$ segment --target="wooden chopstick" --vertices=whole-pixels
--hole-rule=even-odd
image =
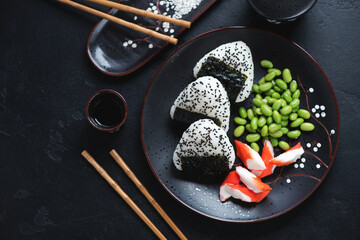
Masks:
[[[145,28],[133,23],[124,20],[105,13],[80,4],[69,0],[56,0],[58,1],[69,5],[73,7],[78,9],[111,21],[123,26],[134,30],[148,35],[159,39],[170,43],[176,45],[178,41],[177,39],[157,32],[150,29]]]
[[[104,0],[87,0],[87,1],[99,4],[100,5],[106,6],[117,9],[123,11],[132,13],[146,17],[147,17],[170,23],[187,28],[190,28],[191,24],[191,22],[179,19],[171,18],[171,17],[155,13],[140,9],[126,5],[110,1]]]
[[[162,217],[174,231],[178,236],[179,238],[183,240],[187,239],[186,237],[175,224],[170,218],[156,201],[151,195],[140,181],[127,165],[117,152],[114,149],[110,151],[110,154],[113,158],[137,187],[143,194],[147,199],[153,206]]]
[[[97,171],[111,186],[123,199],[135,212],[147,225],[156,235],[159,239],[166,240],[165,236],[160,232],[157,228],[147,217],[141,210],[131,199],[120,187],[107,173],[95,160],[85,149],[81,154]]]

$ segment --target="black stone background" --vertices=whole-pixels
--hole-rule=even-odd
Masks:
[[[157,238],[126,204],[80,155],[84,147],[88,150],[169,239],[177,239],[175,235],[108,154],[109,149],[116,148],[136,174],[185,234],[192,239],[360,239],[359,143],[360,121],[359,49],[360,45],[360,0],[320,0],[300,21],[283,25],[273,25],[258,17],[245,0],[219,0],[187,30],[180,36],[179,45],[203,32],[225,26],[240,25],[260,28],[272,31],[295,41],[315,58],[328,76],[335,91],[340,108],[341,119],[340,144],[332,169],[318,189],[303,203],[284,215],[264,222],[247,224],[224,223],[200,216],[180,204],[167,193],[157,181],[147,163],[142,150],[140,134],[140,119],[143,97],[155,70],[177,46],[169,46],[152,60],[136,72],[124,77],[112,77],[104,75],[94,68],[86,54],[86,39],[98,18],[51,1],[39,0],[25,1],[0,1],[0,239],[94,239],[155,239]],[[126,124],[116,135],[102,134],[91,128],[84,118],[84,108],[87,98],[95,91],[104,88],[112,88],[122,93],[129,105],[129,112]]]

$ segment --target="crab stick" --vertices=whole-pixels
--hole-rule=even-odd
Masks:
[[[272,190],[271,189],[271,187],[267,184],[262,182],[260,178],[257,177],[252,173],[245,168],[238,166],[237,168],[236,166],[236,171],[238,174],[240,178],[240,181],[244,183],[247,187],[248,188],[254,192],[257,193],[268,191]]]
[[[264,162],[261,158],[259,154],[249,146],[239,141],[235,140],[236,148],[236,153],[237,155],[242,161],[248,169],[253,170],[265,170],[266,168]]]
[[[273,147],[270,141],[269,140],[265,140],[264,142],[264,146],[263,148],[261,157],[266,167],[266,169],[261,171],[255,170],[251,171],[253,174],[260,178],[267,177],[265,176],[271,175],[276,167],[270,160],[274,158],[274,152]]]
[[[304,150],[299,141],[296,145],[285,152],[274,158],[270,160],[271,163],[276,165],[279,166],[283,166],[288,165],[294,162],[301,157],[301,156],[304,152]]]

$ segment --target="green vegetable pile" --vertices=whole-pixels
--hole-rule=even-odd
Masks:
[[[267,69],[267,74],[258,81],[258,84],[254,84],[252,88],[256,95],[252,102],[253,102],[252,108],[246,109],[240,106],[239,113],[240,116],[234,118],[234,122],[239,126],[234,129],[234,137],[240,137],[247,131],[246,141],[250,143],[252,148],[256,151],[259,151],[259,146],[257,142],[262,138],[262,140],[269,139],[274,147],[278,146],[285,151],[290,148],[289,144],[285,141],[279,139],[285,135],[291,139],[296,139],[301,135],[301,131],[313,131],[315,127],[312,123],[304,122],[310,118],[309,111],[299,108],[300,102],[300,92],[296,81],[292,79],[290,70],[286,68],[282,71],[273,67],[272,61],[267,60],[262,60],[260,63],[263,68]]]

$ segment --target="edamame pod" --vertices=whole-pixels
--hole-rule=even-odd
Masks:
[[[266,82],[265,77],[263,77],[258,81],[258,85],[262,84]]]
[[[266,124],[266,118],[264,116],[260,116],[258,122],[258,127],[261,128]]]
[[[299,106],[300,102],[300,100],[299,99],[295,99],[293,100],[289,103],[289,107],[290,106],[294,109]]]
[[[264,68],[269,68],[267,69],[273,68],[273,63],[270,61],[265,59],[260,61],[260,65]]]
[[[258,118],[257,117],[253,117],[250,123],[251,128],[255,130],[258,128]]]
[[[262,100],[261,100],[258,98],[254,98],[253,100],[253,104],[258,107],[261,107],[262,103],[263,104]]]
[[[239,109],[239,113],[240,117],[246,119],[247,117],[247,112],[244,107],[240,107]]]
[[[256,133],[252,133],[254,134],[248,134],[246,137],[246,141],[251,142],[257,142],[260,138],[261,137],[260,134]]]
[[[282,75],[282,74],[281,70],[274,68],[270,68],[269,70],[268,68],[268,73],[273,72],[274,72],[276,76],[278,76]]]
[[[284,80],[280,79],[276,79],[276,81],[275,81],[277,86],[280,88],[284,90],[286,90],[288,87]]]
[[[245,127],[246,130],[251,133],[256,133],[256,130],[252,129],[250,124],[246,124]]]
[[[274,121],[279,124],[281,123],[281,117],[280,113],[276,110],[273,111],[273,116],[272,116]]]
[[[265,75],[265,79],[266,81],[270,81],[275,78],[276,75],[275,72],[271,72]]]
[[[272,116],[272,108],[269,106],[265,104],[262,104],[260,108],[263,114],[268,117],[271,116]]]
[[[276,92],[272,94],[272,98],[279,99],[281,98],[280,94],[277,92]]]
[[[252,89],[255,93],[261,93],[260,88],[259,90],[259,85],[257,84],[253,84]]]
[[[290,83],[292,80],[292,78],[290,70],[287,68],[285,68],[282,73],[283,80],[287,83]]]
[[[291,93],[294,93],[297,89],[297,83],[294,79],[290,84],[290,87],[289,88]]]
[[[268,133],[271,134],[269,135],[275,138],[279,138],[283,136],[283,133],[281,131],[277,131],[275,132],[271,133],[273,132]]]
[[[290,124],[290,127],[295,128],[300,126],[304,121],[304,119],[302,118],[298,118]]]
[[[283,115],[287,115],[291,113],[292,111],[292,107],[288,105],[286,106],[281,109],[280,108],[280,113]]]
[[[293,99],[292,98],[290,93],[286,91],[287,92],[284,92],[282,96],[284,100],[288,103],[292,102]]]
[[[309,114],[311,113],[304,109],[299,109],[297,112],[298,116],[303,118],[305,119],[309,119],[311,115]]]
[[[313,131],[315,127],[312,123],[305,122],[300,125],[300,129],[303,131]]]
[[[269,139],[273,147],[279,146],[278,145],[278,139],[270,136]]]
[[[273,124],[273,118],[272,117],[268,117],[267,119],[267,123],[269,126],[272,122]]]
[[[289,117],[289,118],[291,121],[295,121],[298,117],[298,114],[296,113],[291,113]]]
[[[234,137],[239,137],[244,133],[245,127],[243,126],[237,126],[239,127],[235,128],[234,133]]]
[[[234,120],[235,123],[239,125],[245,125],[247,122],[247,120],[240,117],[235,117]]]
[[[248,119],[250,120],[254,117],[254,113],[252,109],[248,109],[247,111]]]
[[[295,99],[299,99],[300,95],[300,90],[298,89],[293,93],[292,98]]]
[[[281,125],[276,123],[273,123],[269,125],[269,132],[272,133],[279,131],[281,129]]]
[[[302,133],[298,130],[292,130],[294,131],[289,131],[287,134],[288,137],[292,139],[294,139],[298,138],[301,134]]]
[[[266,137],[268,134],[268,126],[266,125],[264,125],[261,130],[261,132],[260,132],[262,137]]]
[[[282,120],[280,124],[282,127],[286,127],[288,124],[288,120]]]
[[[258,144],[256,142],[252,142],[251,144],[251,148],[257,152],[259,152],[260,149]]]
[[[287,134],[289,131],[289,129],[285,127],[281,127],[280,131],[284,134]]]
[[[278,146],[279,144],[279,146],[282,150],[287,151],[289,148],[290,150],[290,147],[288,143],[284,141],[279,141]]]
[[[273,110],[277,110],[278,111],[281,107],[282,103],[281,99],[277,100],[276,100],[272,106]]]
[[[272,83],[270,82],[265,82],[267,83],[260,84],[259,87],[260,91],[265,92],[269,91],[272,87]]]
[[[275,91],[279,93],[282,93],[284,91],[282,89],[277,86],[275,86],[273,87],[274,91]]]

